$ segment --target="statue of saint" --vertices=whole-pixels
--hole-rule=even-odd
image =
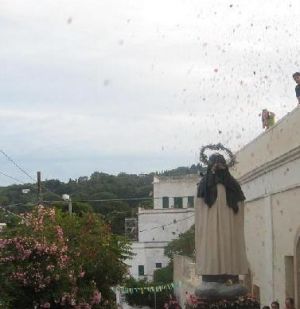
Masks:
[[[233,282],[238,282],[238,275],[248,274],[248,263],[246,253],[244,235],[244,203],[245,197],[239,184],[230,173],[225,158],[219,153],[212,154],[208,161],[207,173],[203,177],[198,185],[195,222],[196,269],[198,274],[202,276],[202,282],[218,282],[223,284],[229,280]]]

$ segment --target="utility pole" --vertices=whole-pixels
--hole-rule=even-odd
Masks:
[[[68,203],[68,210],[70,215],[72,215],[72,201],[70,196]]]
[[[41,182],[41,173],[39,170],[37,173],[37,181],[38,197],[38,202],[41,203],[42,201],[42,197]]]

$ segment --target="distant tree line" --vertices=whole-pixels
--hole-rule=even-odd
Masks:
[[[101,172],[95,172],[89,176],[82,176],[77,179],[70,179],[67,183],[56,179],[46,180],[42,182],[42,199],[46,205],[52,205],[64,211],[68,211],[68,203],[62,200],[62,195],[67,194],[71,196],[73,203],[73,211],[76,213],[91,211],[101,214],[103,218],[111,227],[113,233],[118,234],[124,234],[124,219],[127,217],[132,217],[136,216],[138,207],[153,208],[153,203],[151,199],[153,187],[152,186],[153,176],[157,175],[168,176],[175,176],[191,174],[198,174],[204,171],[203,166],[194,164],[190,167],[179,167],[175,169],[146,174],[132,174],[120,173],[116,176]],[[0,187],[0,205],[13,213],[23,213],[31,210],[38,202],[38,195],[37,184],[28,183],[23,185],[12,185],[5,187]],[[6,212],[0,210],[0,222],[8,222],[13,221],[12,215]],[[29,193],[23,193],[23,189],[29,189]],[[126,200],[131,198],[135,198],[132,200]]]

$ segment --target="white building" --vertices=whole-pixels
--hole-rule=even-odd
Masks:
[[[147,280],[152,280],[154,270],[164,267],[168,264],[169,260],[164,254],[164,249],[169,242],[177,237],[182,233],[188,230],[194,223],[194,202],[196,194],[196,186],[199,179],[199,175],[184,175],[186,176],[165,177],[167,176],[154,177],[153,185],[154,199],[154,209],[145,209],[139,208],[138,213],[138,241],[132,243],[132,250],[134,254],[133,258],[127,262],[130,267],[130,274],[137,279],[147,278]]]

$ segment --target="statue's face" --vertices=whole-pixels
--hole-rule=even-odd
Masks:
[[[210,168],[213,173],[215,173],[215,171],[221,170],[225,170],[227,167],[226,161],[224,157],[219,154],[214,154],[210,157],[209,162],[210,160]]]
[[[227,168],[226,167],[223,163],[217,163],[216,166],[217,164],[216,168],[219,169],[223,170]]]
[[[220,170],[225,170],[226,168],[226,166],[222,163],[215,163],[212,167],[212,171],[214,172]]]

